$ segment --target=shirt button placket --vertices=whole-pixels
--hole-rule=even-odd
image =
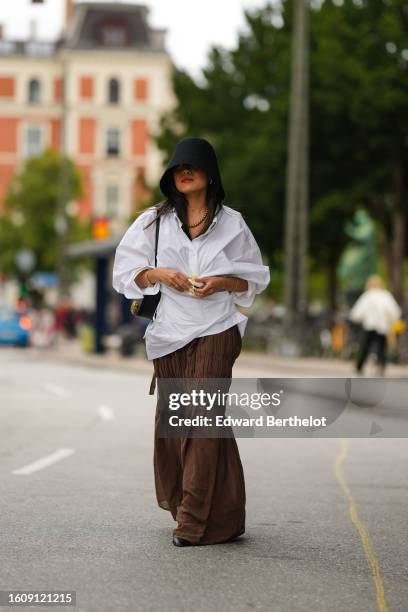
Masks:
[[[191,253],[190,264],[191,274],[200,277],[199,263],[198,248],[198,243],[191,245]],[[201,313],[201,317],[205,318],[205,303],[201,297],[195,296],[195,300],[197,311]]]
[[[192,245],[191,249],[190,260],[190,268],[191,274],[197,275],[198,276],[199,275],[198,264],[198,255],[193,245]]]

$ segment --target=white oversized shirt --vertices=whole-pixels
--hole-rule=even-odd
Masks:
[[[259,248],[241,213],[224,204],[217,213],[208,229],[191,241],[183,230],[181,222],[174,208],[169,214],[161,215],[157,255],[157,267],[173,268],[187,275],[205,276],[230,275],[248,280],[248,291],[238,292],[219,291],[205,297],[198,297],[169,287],[159,281],[152,287],[140,288],[134,280],[138,273],[147,268],[154,268],[155,223],[143,229],[156,215],[156,210],[152,207],[143,211],[127,230],[117,248],[113,268],[113,288],[130,299],[140,299],[145,295],[154,294],[161,290],[161,298],[154,317],[146,329],[145,336],[147,358],[151,360],[168,354],[184,346],[193,339],[221,332],[237,324],[242,338],[248,318],[237,309],[235,304],[247,307],[251,306],[255,296],[266,288],[270,280],[269,268],[263,264]]]
[[[390,292],[381,288],[372,288],[364,292],[358,299],[349,313],[349,317],[353,322],[360,323],[367,332],[371,330],[386,335],[389,331],[391,327],[401,316],[401,309]]]

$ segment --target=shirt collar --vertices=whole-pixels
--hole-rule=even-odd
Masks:
[[[217,222],[218,222],[218,218],[221,210],[221,207],[217,206],[216,212],[212,221],[209,227],[208,227],[206,231],[203,235],[207,234],[208,231],[214,228]],[[182,227],[182,223],[177,214],[175,207],[174,206],[172,210],[178,224],[181,229]]]

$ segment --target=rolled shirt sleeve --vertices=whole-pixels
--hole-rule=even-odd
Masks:
[[[248,281],[248,288],[246,291],[238,292],[233,292],[233,301],[238,305],[244,307],[249,307],[253,304],[256,293],[256,285],[253,281]]]
[[[154,268],[154,259],[155,237],[156,224],[154,223],[146,229],[143,228],[155,217],[156,213],[153,209],[149,209],[141,214],[132,224],[125,233],[116,250],[113,266],[112,281],[113,288],[119,293],[130,299],[141,299],[145,295],[152,295],[158,293],[160,286],[159,280],[151,287],[142,288],[137,285],[134,279],[142,270]]]
[[[232,275],[247,280],[248,284],[248,290],[241,292],[233,292],[233,301],[238,305],[244,307],[250,307],[254,301],[255,295],[260,293],[269,285],[270,279],[270,272],[269,267],[263,264],[261,252],[255,239],[251,231],[241,216],[241,231],[233,242],[229,245],[228,249],[232,267]]]

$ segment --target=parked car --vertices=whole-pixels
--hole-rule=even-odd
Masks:
[[[30,339],[30,331],[32,324],[30,317],[26,311],[20,312],[9,306],[0,306],[0,345],[9,345],[25,347],[29,345]]]

